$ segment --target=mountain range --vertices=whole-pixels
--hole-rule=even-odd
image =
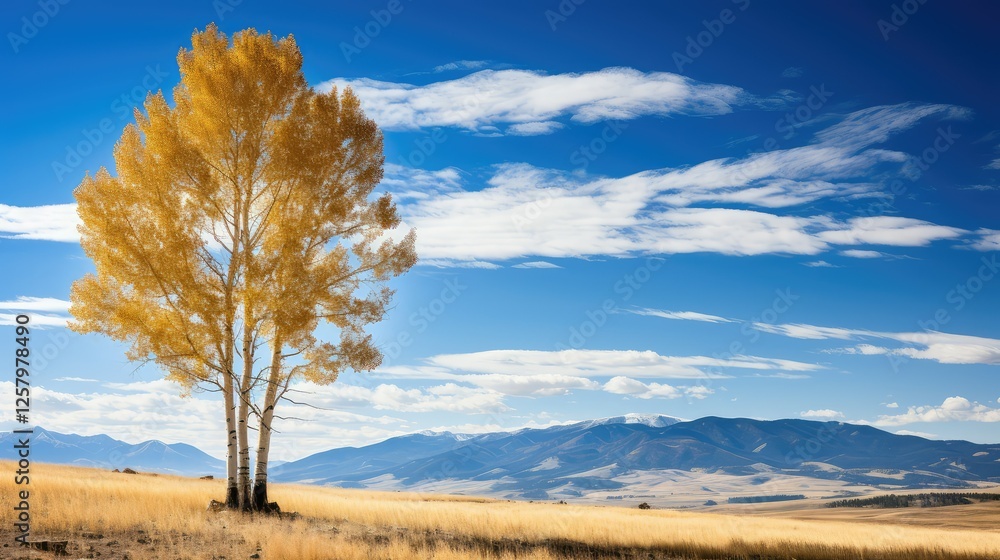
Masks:
[[[191,476],[220,475],[224,473],[225,462],[209,455],[193,446],[181,443],[169,444],[154,440],[131,444],[103,435],[84,436],[58,433],[36,427],[30,435],[30,457],[32,461],[99,468],[118,469],[130,468],[134,470]],[[12,447],[24,434],[7,433],[0,433],[0,459],[17,460],[17,450]]]
[[[622,495],[692,494],[694,500],[738,491],[762,493],[808,489],[820,494],[838,492],[845,495],[867,489],[963,487],[1000,482],[1000,444],[976,444],[965,441],[943,441],[890,433],[868,426],[794,419],[765,421],[742,418],[707,417],[687,422],[664,415],[628,415],[537,429],[471,435],[442,432],[423,432],[391,438],[369,446],[336,448],[270,468],[273,481],[365,488],[480,494],[519,499],[614,499]],[[222,474],[225,464],[189,445],[151,441],[133,445],[104,436],[74,436],[37,429],[32,450],[34,460],[85,466],[116,467],[191,475]],[[0,457],[12,459],[11,434],[1,434]]]

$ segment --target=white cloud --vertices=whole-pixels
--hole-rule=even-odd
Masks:
[[[804,72],[803,68],[799,67],[787,67],[781,72],[781,77],[788,78],[794,78],[802,76]]]
[[[983,228],[976,231],[979,238],[973,241],[972,248],[983,251],[1000,251],[1000,230],[987,229]]]
[[[820,260],[816,261],[812,261],[803,263],[806,267],[825,268],[838,268],[838,267],[824,260]]]
[[[584,377],[554,373],[528,374],[495,374],[463,375],[454,375],[453,379],[491,390],[507,396],[552,396],[569,394],[572,389],[594,390],[600,387],[597,383]]]
[[[66,327],[69,317],[63,314],[68,313],[70,302],[56,298],[20,296],[14,300],[0,301],[0,310],[23,312],[29,315],[30,325],[38,327]],[[0,325],[16,326],[18,313],[0,313]]]
[[[33,423],[57,432],[91,435],[103,434],[132,443],[137,443],[151,439],[159,439],[168,443],[177,442],[191,443],[216,456],[224,455],[224,437],[214,437],[224,435],[224,423],[220,403],[201,398],[181,398],[177,384],[150,385],[153,390],[138,392],[122,392],[113,390],[108,392],[67,393],[36,386],[32,389],[33,405]],[[3,426],[13,425],[13,409],[8,409],[0,416]],[[13,392],[12,383],[4,381],[0,385],[4,392]]]
[[[564,127],[561,123],[554,121],[540,121],[515,124],[506,129],[509,134],[520,136],[526,136],[545,135],[553,133]]]
[[[30,313],[30,325],[37,327],[66,327],[69,318],[64,316],[49,315],[36,313]],[[17,318],[18,314],[14,314],[0,313],[0,325],[5,325],[10,326],[17,325]]]
[[[425,127],[452,126],[474,131],[495,132],[497,125],[547,122],[560,117],[568,117],[575,122],[588,123],[614,119],[631,119],[647,115],[715,115],[729,113],[737,106],[755,103],[756,99],[739,88],[726,85],[701,83],[680,75],[663,72],[644,73],[631,68],[610,68],[599,71],[579,74],[572,73],[552,75],[523,70],[485,70],[457,79],[420,86],[363,79],[352,80],[334,79],[316,86],[319,91],[326,91],[335,85],[339,87],[350,86],[358,95],[367,114],[387,130],[408,130]]]
[[[892,353],[915,359],[933,360],[945,364],[977,364],[1000,365],[1000,340],[991,340],[985,343],[967,342],[943,342],[929,343],[925,349],[913,348],[900,348]]]
[[[314,406],[302,406],[284,402],[279,412],[283,419],[276,419],[271,458],[275,460],[291,460],[336,447],[364,445],[412,432],[407,421],[397,417],[348,411],[344,407],[407,412],[454,412],[466,416],[470,414],[491,414],[494,420],[509,410],[502,402],[502,395],[488,390],[460,386],[452,383],[418,389],[404,389],[394,385],[380,385],[370,388],[338,383],[326,386],[307,383],[293,383],[293,399]],[[154,439],[170,443],[181,442],[191,444],[218,458],[225,457],[224,426],[221,401],[213,394],[199,394],[184,398],[178,385],[161,379],[123,383],[106,383],[97,392],[69,393],[38,386],[33,387],[33,420],[37,425],[56,432],[89,435],[105,434],[130,443],[138,443]],[[0,430],[16,429],[12,407],[0,412]],[[0,391],[13,394],[13,383],[1,381]],[[95,381],[68,377],[54,381]]]
[[[87,378],[75,377],[68,376],[70,377],[58,377],[53,379],[54,382],[100,382],[96,379]]]
[[[870,250],[855,250],[846,250],[840,251],[840,254],[847,257],[865,259],[879,258],[886,255],[882,252]]]
[[[400,412],[445,412],[468,413],[492,413],[505,412],[510,409],[503,403],[503,395],[498,392],[486,389],[465,387],[452,383],[421,388],[405,389],[393,384],[380,384],[372,388],[341,383],[322,385],[309,382],[301,382],[291,385],[296,393],[305,394],[309,403],[317,406],[334,409],[348,407],[372,406],[375,410],[386,410]]]
[[[704,399],[710,394],[714,394],[714,390],[704,385],[696,385],[683,388],[685,395],[690,398],[699,399],[699,400]]]
[[[964,397],[954,396],[945,399],[941,405],[933,405],[913,407],[909,407],[906,413],[895,415],[882,415],[872,424],[878,426],[896,426],[922,422],[944,422],[961,421],[984,422],[1000,422],[1000,408],[994,408],[978,403],[971,402]]]
[[[425,199],[435,195],[462,191],[461,186],[462,172],[456,168],[450,167],[438,170],[426,170],[387,162],[384,166],[384,174],[380,187],[391,193],[396,200],[404,204],[413,199]]]
[[[69,301],[62,300],[54,298],[41,297],[18,296],[16,300],[0,301],[0,309],[24,311],[35,311],[60,312],[67,313],[71,304]]]
[[[830,349],[822,350],[826,353],[842,354],[861,355],[883,355],[892,353],[891,349],[884,347],[876,346],[869,344],[859,344],[854,347]]]
[[[916,219],[886,216],[854,218],[832,229],[819,234],[820,238],[833,244],[848,245],[869,244],[899,246],[924,246],[934,241],[959,237],[968,232],[963,229],[938,225]],[[856,254],[847,256],[859,256]]]
[[[818,410],[809,410],[800,412],[800,416],[804,418],[831,420],[844,417],[844,413],[830,409],[820,409]]]
[[[471,385],[498,395],[535,397],[567,394],[573,390],[605,390],[621,393],[628,387],[639,388],[646,398],[671,396],[675,390],[692,398],[703,398],[713,392],[705,387],[673,387],[659,383],[642,383],[634,378],[679,379],[725,378],[729,376],[714,371],[715,367],[774,372],[820,370],[821,366],[795,361],[747,356],[734,356],[728,359],[699,356],[675,357],[662,355],[649,351],[573,350],[556,351],[494,350],[473,353],[437,355],[426,359],[424,365],[391,366],[380,369],[375,375],[399,378],[440,380]],[[596,382],[592,378],[620,378],[609,385]]]
[[[854,347],[829,350],[827,352],[850,354],[875,355],[891,354],[910,358],[931,360],[946,364],[977,364],[1000,365],[1000,340],[988,338],[931,331],[921,332],[882,332],[865,330],[798,324],[779,324],[755,323],[754,328],[760,331],[792,338],[819,340],[851,340],[871,338],[897,341],[909,345],[899,348],[890,348],[868,344],[861,344]]]
[[[817,326],[804,324],[784,324],[754,323],[754,328],[759,331],[786,336],[791,338],[804,339],[824,340],[829,339],[838,339],[847,340],[852,338],[865,331],[858,331],[850,329]]]
[[[80,223],[75,204],[68,204],[48,205],[32,207],[19,207],[0,204],[0,238],[45,240],[67,242],[76,242],[80,239],[76,227]]]
[[[653,383],[645,383],[623,376],[618,376],[611,379],[603,385],[603,389],[607,392],[615,394],[622,394],[644,399],[659,398],[673,399],[682,396],[682,392],[676,388],[667,384]]]
[[[417,248],[422,264],[441,267],[500,268],[495,261],[531,257],[543,258],[613,256],[707,252],[734,255],[790,254],[816,255],[843,245],[919,246],[965,234],[964,230],[908,218],[883,216],[842,221],[826,215],[786,215],[744,208],[697,207],[701,204],[751,206],[767,209],[787,208],[823,199],[880,195],[885,185],[866,179],[893,166],[902,174],[913,157],[900,152],[868,148],[926,117],[962,117],[962,110],[951,106],[906,104],[860,110],[819,134],[811,145],[734,158],[716,159],[688,167],[645,171],[617,179],[535,168],[526,164],[499,164],[483,189],[467,189],[466,175],[452,167],[433,172],[387,163],[383,185],[398,198],[405,226],[417,229]],[[738,88],[697,83],[676,75],[613,69],[599,72],[550,76],[517,70],[483,71],[460,79],[418,86],[362,81],[354,82],[376,120],[387,127],[457,126],[479,131],[494,125],[536,127],[563,115],[582,122],[712,108],[729,111],[728,99],[750,102]],[[49,207],[16,209],[29,217],[8,228],[30,238],[76,240],[74,205],[62,205],[63,219],[47,215]]]
[[[479,269],[496,270],[504,267],[495,263],[472,259],[468,260],[454,259],[423,259],[418,262],[424,266],[429,266],[439,268],[462,268]]]
[[[895,409],[899,407],[898,403],[896,402],[890,402],[892,403],[887,403],[885,404],[886,408]]]
[[[711,252],[733,255],[789,254],[816,255],[841,245],[919,246],[968,234],[965,230],[904,217],[880,216],[838,220],[826,215],[781,215],[768,211],[726,207],[704,208],[699,204],[754,206],[765,209],[787,208],[827,198],[882,196],[884,184],[863,180],[889,164],[905,175],[912,156],[845,140],[843,126],[812,145],[751,155],[740,159],[716,159],[688,167],[645,171],[618,178],[605,178],[511,163],[497,166],[483,189],[466,189],[461,184],[461,175],[452,173],[438,186],[420,187],[422,194],[400,208],[407,225],[418,229],[418,253],[424,258],[447,262],[504,260],[532,256],[551,258]],[[915,123],[919,118],[948,111],[907,104],[859,112],[879,121],[895,115],[896,122],[860,134],[870,143],[884,140],[883,136]],[[853,114],[844,119],[860,127],[862,119]]]
[[[551,374],[584,377],[610,377],[620,375],[643,378],[700,378],[719,377],[700,368],[728,368],[758,370],[811,371],[823,369],[818,365],[788,360],[739,355],[727,359],[702,356],[664,356],[652,351],[622,350],[572,350],[550,351],[522,350],[492,350],[472,353],[436,355],[426,359],[427,366],[394,366],[381,370],[394,375],[420,376],[424,375],[439,376],[430,378],[452,379],[457,372],[512,375],[528,375]]]
[[[625,312],[647,316],[651,316],[669,319],[697,321],[715,323],[732,323],[737,321],[714,315],[688,311],[670,311],[644,308],[642,309],[634,309],[625,310]]]
[[[1000,169],[1000,158],[999,158],[992,160],[990,163],[985,166],[986,169]]]
[[[857,147],[886,142],[893,134],[912,127],[921,120],[932,117],[954,120],[964,120],[970,118],[972,113],[967,109],[950,105],[905,103],[891,106],[877,106],[853,112],[839,123],[816,134],[817,139],[822,143],[838,146]]]
[[[473,70],[483,68],[490,64],[488,61],[478,60],[460,60],[433,67],[433,73],[439,73],[447,71],[460,70]]]
[[[529,261],[531,262],[526,262],[515,265],[511,268],[528,269],[558,269],[562,268],[562,267],[546,261]]]

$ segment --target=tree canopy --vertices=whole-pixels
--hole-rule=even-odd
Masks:
[[[308,86],[301,71],[302,58],[294,39],[244,30],[229,38],[213,25],[192,36],[192,47],[178,53],[181,82],[174,88],[172,107],[161,92],[151,93],[114,147],[115,175],[103,168],[84,178],[76,190],[83,250],[94,261],[95,271],[74,282],[71,294],[74,331],[100,333],[129,344],[128,358],[155,363],[188,391],[201,386],[222,392],[226,423],[230,506],[250,509],[250,448],[247,428],[252,413],[259,423],[257,484],[265,487],[253,497],[258,508],[266,505],[266,464],[275,407],[295,377],[328,384],[346,370],[367,371],[379,366],[382,356],[365,327],[384,318],[393,293],[387,282],[415,264],[414,232],[399,233],[401,223],[390,195],[374,193],[383,175],[383,136],[350,89],[319,92]],[[332,340],[320,340],[315,333],[322,322],[332,325],[339,334]],[[271,359],[259,360],[258,349],[267,344]]]

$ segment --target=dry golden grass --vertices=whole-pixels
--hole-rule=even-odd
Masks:
[[[1000,534],[991,532],[821,520],[800,520],[717,514],[500,501],[475,498],[348,490],[292,485],[272,485],[271,496],[287,511],[299,511],[301,519],[260,518],[231,513],[213,514],[205,511],[209,499],[223,496],[224,482],[165,476],[116,474],[100,470],[37,464],[32,466],[32,539],[71,540],[71,553],[80,558],[99,551],[102,558],[141,558],[241,559],[257,552],[265,560],[458,558],[529,559],[596,558],[754,558],[836,560],[858,559],[913,560],[947,559],[980,560],[1000,558]],[[0,487],[0,506],[10,513],[16,490],[12,477],[3,477]],[[11,525],[3,524],[2,543],[14,543]],[[12,546],[0,549],[9,558],[24,553]],[[0,469],[12,469],[12,463],[0,463]]]

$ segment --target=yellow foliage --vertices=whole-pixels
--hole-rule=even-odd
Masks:
[[[412,231],[401,242],[379,241],[400,222],[390,195],[372,196],[383,174],[382,134],[351,91],[319,93],[309,88],[301,72],[302,58],[293,37],[278,38],[249,29],[228,37],[212,25],[192,36],[192,47],[178,53],[181,81],[173,90],[173,108],[160,91],[149,95],[134,124],[126,127],[114,150],[116,176],[103,169],[83,179],[76,191],[83,248],[97,270],[74,283],[71,294],[74,331],[100,333],[130,344],[130,359],[156,361],[172,378],[190,386],[235,375],[234,344],[242,335],[275,337],[315,359],[297,370],[315,381],[332,381],[343,368],[373,369],[381,356],[364,332],[365,326],[382,318],[392,294],[383,284],[415,263]],[[322,319],[333,323],[342,332],[340,341],[318,342],[311,334]]]

